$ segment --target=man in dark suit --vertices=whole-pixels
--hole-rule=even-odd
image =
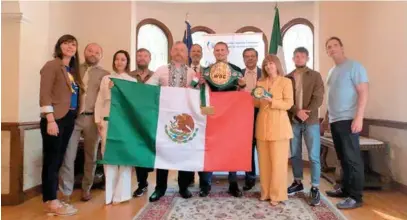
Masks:
[[[191,48],[190,54],[191,60],[192,61],[190,67],[197,73],[203,74],[204,67],[200,65],[200,62],[202,58],[202,47],[198,44],[193,44]],[[211,181],[212,177],[211,172],[198,172],[199,176],[199,184],[200,190],[199,195],[200,197],[204,197],[208,196],[211,189]],[[194,176],[196,175],[192,175],[191,178],[191,184],[195,183]]]
[[[257,67],[258,57],[258,52],[253,48],[248,48],[243,51],[243,57],[246,68],[242,69],[242,74],[246,83],[245,91],[250,92],[256,87],[257,82],[261,76],[261,68]],[[244,191],[248,191],[254,187],[256,180],[256,175],[255,152],[256,145],[255,132],[255,125],[253,128],[252,155],[252,168],[251,172],[245,172],[245,185],[243,188]],[[258,108],[255,108],[254,115],[254,124],[256,121],[257,114],[258,112]]]

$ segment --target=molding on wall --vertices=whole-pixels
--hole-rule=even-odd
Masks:
[[[38,185],[24,191],[24,201],[28,200],[37,196],[41,195],[42,189],[42,184],[41,184],[39,185]]]
[[[364,120],[366,124],[366,125],[371,126],[376,126],[392,128],[404,130],[407,130],[407,122],[396,121],[379,119],[366,118]]]
[[[30,23],[30,21],[27,17],[22,14],[24,13],[2,13],[2,20],[5,21],[10,21],[18,23]]]
[[[204,26],[195,26],[191,28],[191,34],[192,34],[196,32],[201,31],[205,32],[209,34],[215,34],[215,31],[212,29],[208,27]]]
[[[8,194],[1,194],[1,201],[2,205],[16,205],[21,203],[25,201],[25,197],[23,189],[24,178],[23,174],[24,170],[24,138],[25,130],[34,130],[40,128],[39,121],[33,122],[1,122],[1,131],[10,131],[10,176],[9,180],[10,190]]]
[[[392,185],[391,185],[393,189],[395,189],[407,195],[407,185],[405,185],[401,183],[397,182],[393,180]]]

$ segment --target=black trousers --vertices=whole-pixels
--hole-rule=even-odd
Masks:
[[[165,193],[166,189],[167,189],[168,175],[168,170],[158,169],[156,171],[156,185],[155,189]],[[182,191],[186,190],[190,184],[192,177],[193,179],[194,172],[184,171],[178,171],[178,180],[179,190]]]
[[[50,136],[47,132],[47,122],[46,118],[41,118],[40,123],[40,128],[42,137],[43,153],[42,182],[42,186],[43,202],[45,202],[57,199],[58,180],[58,176],[59,170],[62,164],[69,140],[73,131],[75,122],[76,115],[76,111],[69,111],[63,118],[56,120],[58,126],[59,132],[58,136]]]
[[[245,172],[245,180],[248,181],[252,181],[256,179],[256,172],[255,155],[255,151],[257,143],[256,144],[255,132],[255,128],[257,116],[259,110],[260,109],[256,108],[254,110],[254,122],[253,131],[252,148],[252,159],[251,157],[252,163],[252,168],[250,172]]]
[[[342,183],[342,188],[343,192],[347,194],[356,201],[360,202],[362,201],[362,197],[364,181],[364,164],[361,155],[359,140],[359,134],[352,133],[351,128],[352,120],[345,120],[336,122],[330,124],[332,135],[333,140],[338,158],[340,161],[343,172]]]
[[[148,180],[148,173],[153,171],[153,169],[149,168],[139,167],[135,167],[136,173],[138,184],[139,187],[144,187],[148,185],[147,178]]]

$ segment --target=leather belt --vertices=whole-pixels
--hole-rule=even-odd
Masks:
[[[81,113],[81,115],[90,116],[94,115],[94,112],[85,112]]]

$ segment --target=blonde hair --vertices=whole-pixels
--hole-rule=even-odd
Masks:
[[[266,70],[265,67],[267,64],[268,63],[270,62],[275,64],[277,70],[277,74],[281,76],[282,76],[285,74],[281,64],[280,60],[277,56],[272,54],[267,54],[262,63],[262,74],[261,79],[265,79],[270,76],[269,75]]]

